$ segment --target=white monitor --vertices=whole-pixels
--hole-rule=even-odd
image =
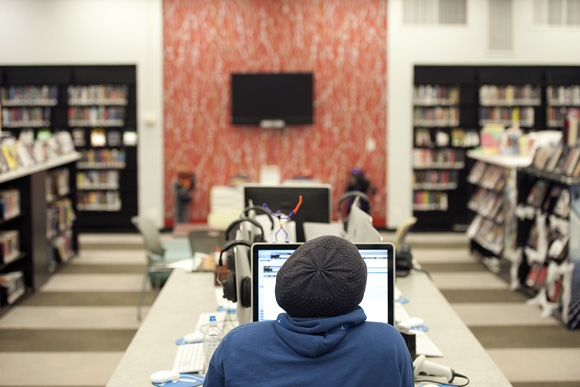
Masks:
[[[353,204],[348,215],[347,222],[346,239],[354,243],[363,243],[382,242],[383,238],[379,231],[375,229],[372,223],[372,217],[367,213],[361,209],[355,204]]]

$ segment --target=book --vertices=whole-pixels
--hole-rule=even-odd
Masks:
[[[536,263],[532,265],[529,271],[525,281],[526,286],[530,287],[531,288],[535,288],[536,284],[539,280],[541,276],[541,273],[545,265]]]
[[[542,209],[545,212],[550,212],[554,211],[552,210],[561,193],[562,189],[563,188],[559,185],[554,185],[549,191],[549,192],[545,199],[543,204]]]
[[[574,168],[574,170],[571,176],[575,178],[576,178],[580,177],[580,162],[578,162]]]
[[[121,131],[117,130],[108,130],[106,135],[107,139],[106,137],[107,146],[112,147],[117,147],[122,145]]]
[[[0,287],[2,287],[7,296],[6,299],[8,304],[12,304],[21,296],[25,293],[26,287],[24,280],[24,273],[21,271],[14,271],[16,272],[0,273]]]
[[[545,167],[544,170],[548,172],[553,172],[555,169],[558,162],[559,161],[563,151],[563,146],[559,145],[552,149],[554,150],[553,151],[549,157]]]
[[[553,213],[558,216],[563,218],[567,218],[569,214],[570,210],[570,191],[567,189],[562,189],[561,193],[556,202],[553,209]]]
[[[2,152],[8,166],[9,170],[15,170],[18,166],[17,157],[14,152],[15,148],[13,143],[9,143],[3,142],[1,146]]]
[[[547,180],[542,179],[538,179],[532,188],[526,200],[526,203],[537,208],[538,208],[543,204],[545,195],[548,188],[548,184]]]
[[[72,134],[73,140],[75,147],[85,147],[86,145],[86,133],[85,129],[81,128],[76,128],[72,130]]]
[[[574,170],[580,159],[580,148],[572,148],[569,153],[569,156],[565,168],[564,173],[568,176],[572,176]]]
[[[566,162],[568,159],[570,153],[572,153],[572,149],[571,149],[567,147],[563,147],[562,152],[559,158],[553,171],[553,173],[557,174],[559,175],[564,174]]]
[[[539,148],[536,150],[532,164],[535,168],[539,170],[543,170],[545,168],[548,158],[552,151],[552,147],[548,146],[544,146],[544,147]]]

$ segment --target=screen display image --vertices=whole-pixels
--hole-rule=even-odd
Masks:
[[[356,244],[367,266],[367,283],[364,297],[360,305],[364,309],[368,321],[384,322],[392,325],[394,320],[394,281],[393,264],[394,260],[392,244],[386,243],[379,244]],[[275,297],[275,291],[276,277],[279,270],[293,252],[301,244],[288,244],[276,246],[275,244],[257,244],[252,247],[253,299],[253,309],[254,321],[275,320],[279,313],[285,312],[278,304]]]
[[[265,120],[280,120],[287,124],[312,124],[314,120],[313,95],[313,73],[233,73],[231,77],[232,117],[232,125],[259,125]]]

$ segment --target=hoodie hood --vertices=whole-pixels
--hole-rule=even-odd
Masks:
[[[346,336],[350,327],[363,323],[366,319],[366,315],[359,305],[353,310],[346,314],[332,317],[316,318],[295,318],[286,313],[279,314],[275,326],[276,331],[280,338],[290,347],[302,356],[314,358],[331,350]]]

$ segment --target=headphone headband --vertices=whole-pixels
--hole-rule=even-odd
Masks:
[[[263,228],[261,224],[255,220],[247,217],[243,217],[233,221],[228,227],[225,232],[225,236],[227,242],[230,238],[229,235],[233,228],[241,223],[246,222],[247,222],[251,223],[260,229],[261,233],[261,235],[265,235],[264,232]]]
[[[246,218],[247,216],[249,211],[253,210],[257,210],[263,213],[264,214],[268,215],[268,219],[270,220],[271,225],[271,229],[274,230],[275,226],[274,220],[273,217],[264,207],[260,206],[254,206],[256,205],[252,206],[249,206],[244,209],[242,213]]]

